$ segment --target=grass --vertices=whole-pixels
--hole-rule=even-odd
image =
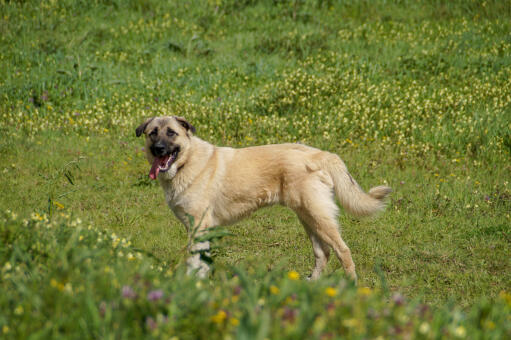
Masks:
[[[8,338],[118,338],[185,339],[234,337],[241,339],[288,338],[331,338],[342,336],[349,338],[376,337],[413,338],[465,337],[468,333],[471,338],[501,338],[510,334],[509,317],[511,295],[503,291],[495,301],[479,300],[465,313],[458,307],[449,306],[433,309],[416,301],[409,301],[398,292],[390,296],[383,290],[356,286],[336,275],[311,283],[300,279],[300,274],[295,271],[286,272],[233,268],[229,271],[217,271],[216,281],[200,281],[184,274],[182,266],[174,272],[163,263],[156,262],[133,247],[125,238],[85,225],[83,221],[65,216],[49,220],[47,216],[35,213],[26,219],[21,219],[11,212],[6,212],[0,219],[0,238],[7,245],[0,254],[3,291],[10,293],[0,295],[0,302],[5,308],[0,315],[2,335]]]
[[[161,189],[147,178],[148,166],[134,129],[146,117],[164,114],[184,116],[196,126],[200,137],[218,145],[241,146],[300,141],[339,154],[363,188],[386,183],[394,189],[387,211],[375,219],[361,221],[340,215],[343,237],[352,250],[362,288],[378,289],[385,285],[412,300],[442,309],[452,303],[468,314],[485,299],[498,300],[510,290],[511,187],[511,81],[511,4],[507,1],[404,1],[400,2],[330,1],[193,1],[188,3],[151,1],[68,1],[50,2],[0,2],[0,172],[0,209],[13,211],[25,219],[33,213],[57,219],[69,214],[96,228],[130,239],[134,248],[154,261],[174,268],[187,241],[186,232],[165,205]],[[232,275],[233,268],[243,267],[255,283],[266,280],[261,271],[277,276],[292,269],[305,277],[314,265],[309,242],[296,217],[284,208],[272,206],[229,228],[234,235],[218,241],[214,259],[219,269],[211,281],[222,287],[224,275]],[[323,286],[341,280],[342,268],[331,259]],[[5,313],[0,323],[13,327]],[[2,247],[2,261],[11,261]]]

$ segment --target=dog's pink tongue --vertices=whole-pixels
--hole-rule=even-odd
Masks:
[[[159,165],[161,161],[159,158],[155,157],[151,168],[150,170],[149,177],[154,180],[156,179],[160,170],[159,167]]]

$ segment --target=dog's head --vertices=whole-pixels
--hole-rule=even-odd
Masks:
[[[169,179],[175,176],[180,167],[185,164],[185,157],[183,157],[189,147],[191,135],[195,132],[195,128],[187,121],[181,117],[173,116],[171,117],[156,117],[150,118],[136,128],[136,136],[138,137],[145,133],[146,139],[146,156],[150,164],[152,165],[149,174],[150,178],[156,179],[160,173]]]

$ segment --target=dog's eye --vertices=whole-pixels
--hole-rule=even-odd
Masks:
[[[169,136],[173,136],[178,134],[173,130],[169,128],[167,130],[167,135]]]
[[[152,130],[149,135],[151,136],[155,136],[157,133],[157,128],[156,128]]]

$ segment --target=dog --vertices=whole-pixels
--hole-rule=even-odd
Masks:
[[[232,224],[261,207],[276,204],[284,205],[295,211],[311,242],[316,264],[309,279],[317,279],[327,263],[332,249],[349,277],[356,281],[357,276],[350,250],[340,235],[337,219],[338,207],[335,201],[335,195],[347,212],[359,217],[372,215],[384,209],[385,199],[392,190],[386,186],[376,186],[365,193],[349,173],[345,164],[338,155],[300,144],[282,144],[237,148],[215,146],[195,136],[196,128],[185,119],[177,116],[151,117],[136,128],[136,137],[145,134],[145,147],[146,157],[150,165],[149,177],[154,180],[158,179],[163,190],[166,202],[175,215],[188,229],[196,227],[201,232],[210,227]],[[191,247],[192,255],[187,261],[189,271],[194,271],[201,277],[206,276],[210,267],[201,260],[200,253],[209,251],[209,242],[199,242]],[[200,225],[194,226],[189,225],[191,220]]]

